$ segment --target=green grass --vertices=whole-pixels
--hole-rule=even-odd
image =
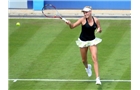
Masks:
[[[79,36],[81,28],[80,26],[76,27],[76,28],[71,30],[62,20],[36,19],[9,19],[8,43],[9,49],[8,53],[9,57],[9,79],[70,79],[91,80],[95,80],[95,75],[93,71],[93,77],[87,77],[84,67],[81,60],[79,49],[76,45],[75,42]],[[100,74],[101,80],[131,80],[131,24],[131,20],[100,20],[101,25],[103,32],[100,34],[95,35],[103,40],[98,46],[98,57]],[[131,82],[102,82],[102,86],[95,85],[95,82],[60,82],[38,81],[20,81],[14,82],[9,80],[9,90],[131,90]],[[92,64],[90,53],[88,51],[88,61]],[[22,26],[15,26],[16,22],[20,22]],[[76,20],[70,20],[73,22]]]

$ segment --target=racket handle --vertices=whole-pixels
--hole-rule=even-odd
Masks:
[[[64,18],[62,18],[63,21],[67,22],[69,21]]]

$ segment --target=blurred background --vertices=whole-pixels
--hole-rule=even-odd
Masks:
[[[9,17],[44,17],[41,12],[42,8],[45,4],[53,4],[62,15],[63,16],[70,18],[72,17],[72,18],[76,17],[74,18],[84,15],[81,12],[82,8],[85,6],[92,6],[93,10],[93,15],[99,18],[130,18],[131,16],[131,0],[75,0],[77,1],[73,0],[8,0],[8,11]]]

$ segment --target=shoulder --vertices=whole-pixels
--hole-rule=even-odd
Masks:
[[[87,20],[83,17],[82,17],[80,18],[79,18],[77,22],[81,23],[81,24]]]
[[[96,17],[93,17],[96,23],[100,22],[98,21],[100,20]]]
[[[84,19],[86,18],[82,17],[78,19],[81,21],[86,20]]]
[[[97,17],[93,17],[95,21],[98,21],[99,19]]]

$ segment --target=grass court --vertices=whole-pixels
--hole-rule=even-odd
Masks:
[[[99,69],[102,85],[96,85],[94,79],[95,81],[95,77],[94,70],[92,77],[88,77],[85,71],[84,65],[81,60],[79,49],[75,42],[80,34],[81,26],[79,26],[74,29],[69,29],[68,25],[64,24],[66,23],[61,20],[57,19],[9,19],[8,43],[8,50],[9,48],[8,54],[9,58],[8,63],[9,68],[8,72],[9,80],[8,79],[9,85],[9,90],[131,90],[131,20],[114,20],[104,19],[106,20],[101,19],[100,22],[102,29],[102,34],[98,33],[95,35],[103,40],[98,46],[98,55]],[[93,66],[90,54],[88,51],[88,62]],[[16,26],[16,22],[20,22],[21,26]],[[71,20],[71,22],[75,22],[77,20]],[[16,78],[17,82],[13,82]]]

